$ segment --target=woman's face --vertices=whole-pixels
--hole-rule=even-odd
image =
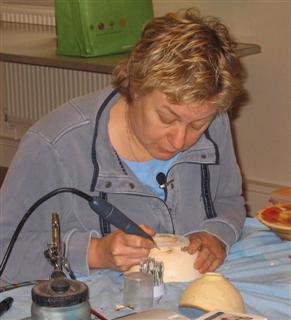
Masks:
[[[191,103],[186,105],[178,105],[169,103],[166,95],[156,89],[152,93],[139,97],[135,98],[129,108],[129,119],[131,129],[139,145],[139,150],[143,147],[145,158],[151,157],[156,159],[165,160],[172,158],[175,154],[188,148],[194,144],[208,127],[217,113],[214,107],[210,103],[204,102]]]

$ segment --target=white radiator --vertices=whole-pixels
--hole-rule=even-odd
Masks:
[[[66,101],[74,97],[98,90],[110,84],[111,79],[111,75],[79,71],[28,65],[4,62],[0,66],[4,72],[4,86],[3,107],[6,121],[11,123],[16,122],[32,123]]]
[[[1,0],[0,1],[0,21],[13,22],[35,24],[48,25],[55,26],[55,12],[54,7],[46,6],[41,6],[36,3],[35,5],[25,5],[9,3],[10,2],[1,3]],[[18,2],[21,3],[21,1]]]
[[[24,125],[30,125],[50,111],[66,101],[74,97],[98,90],[110,84],[111,76],[106,74],[101,74],[71,70],[21,64],[4,62],[0,62],[1,76],[0,90],[1,88],[0,107],[4,112],[4,119],[7,126],[0,130],[0,134],[4,130],[4,135],[11,135],[8,129],[10,125],[16,129]],[[12,4],[7,1],[0,4],[0,20],[5,21],[31,24],[55,25],[55,16],[54,7],[35,5],[29,5],[27,6]],[[13,138],[19,138],[20,134],[13,132]],[[17,126],[13,126],[17,122]]]

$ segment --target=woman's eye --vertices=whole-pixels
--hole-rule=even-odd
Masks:
[[[162,123],[163,122],[165,124],[169,124],[173,123],[176,119],[172,117],[167,116],[159,114],[159,117]]]
[[[166,119],[162,119],[162,122],[166,124],[170,124],[174,122],[174,120]]]
[[[192,124],[190,127],[192,130],[199,131],[205,127],[205,125],[206,127],[208,123],[194,123],[196,124]]]

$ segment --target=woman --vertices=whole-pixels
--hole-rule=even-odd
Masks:
[[[142,227],[150,236],[160,232],[184,234],[190,238],[189,253],[199,252],[194,267],[201,272],[212,271],[221,265],[231,244],[238,240],[245,218],[244,200],[241,196],[241,176],[235,157],[228,118],[226,112],[243,92],[241,80],[241,66],[234,52],[235,46],[225,26],[215,19],[202,19],[193,9],[176,14],[172,13],[149,21],[128,60],[116,67],[113,74],[113,87],[90,95],[74,99],[52,112],[32,127],[23,138],[1,189],[1,253],[2,257],[17,223],[32,204],[45,194],[60,187],[72,187],[101,197],[114,205]],[[42,254],[50,240],[50,214],[53,210],[59,213],[67,257],[74,272],[86,274],[96,267],[124,271],[147,257],[153,245],[151,241],[141,237],[127,234],[115,228],[96,216],[84,200],[72,194],[60,194],[40,206],[25,225],[13,250],[5,272],[5,279],[12,282],[49,277],[51,269]]]

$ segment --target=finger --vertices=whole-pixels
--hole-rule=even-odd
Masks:
[[[203,270],[204,264],[205,264],[210,253],[209,249],[206,247],[202,247],[199,252],[195,261],[194,266],[196,269],[200,271],[202,268]]]
[[[137,235],[131,234],[126,233],[120,230],[113,232],[112,234],[111,232],[112,237],[114,235],[115,238],[114,242],[119,244],[117,245],[122,246],[120,245],[124,246],[138,248],[143,248],[150,249],[154,247],[154,246],[153,242],[148,239],[142,237]],[[109,235],[105,237],[110,237],[110,235]]]
[[[108,236],[107,240],[108,246],[103,250],[111,252],[111,255],[116,256],[136,257],[140,258],[147,257],[149,254],[150,250],[153,246],[150,240],[144,239],[138,236],[126,234],[123,232],[116,232],[114,236],[110,237]],[[102,239],[105,240],[107,236]]]
[[[217,257],[209,267],[209,271],[211,272],[216,270],[223,262],[225,258],[226,255],[222,255],[222,256]]]
[[[141,224],[139,225],[148,235],[153,236],[155,235],[155,231],[148,226],[144,224]]]
[[[141,248],[125,247],[124,246],[121,248],[116,249],[118,250],[113,250],[111,257],[112,264],[114,267],[113,269],[121,271],[127,270],[129,268],[134,265],[138,265],[141,262],[148,258],[149,252],[149,250]]]
[[[196,268],[199,272],[203,274],[203,273],[208,272],[210,264],[210,261],[206,260],[205,260],[200,264],[199,268]]]
[[[154,243],[150,240],[136,235],[133,235],[129,234],[131,235],[126,235],[125,241],[125,245],[134,248],[142,248],[150,250],[151,249],[154,247]]]
[[[215,255],[211,254],[210,254],[206,261],[206,262],[203,267],[202,273],[207,272],[211,272],[215,270],[220,264],[219,261]]]
[[[192,238],[190,243],[188,247],[187,246],[187,250],[189,254],[193,254],[197,251],[201,249],[202,244],[202,240],[199,238]]]
[[[211,265],[209,265],[207,273],[208,272],[213,272],[222,264],[221,260],[217,259],[213,261]]]
[[[195,262],[194,266],[198,271],[202,273],[207,272],[212,270],[212,268],[216,266],[214,263],[217,259],[217,256],[213,253],[211,252],[209,248],[205,247],[204,247],[198,255],[198,256]]]
[[[133,258],[147,258],[150,252],[150,248],[140,247],[142,246],[128,245],[124,245],[120,246],[115,246],[112,250],[112,255],[115,256]]]
[[[203,264],[202,264],[198,270],[201,273],[210,272],[214,271],[218,266],[220,264],[216,262],[219,260],[208,259],[206,260],[205,260]]]
[[[138,266],[144,260],[142,259],[137,258],[121,257],[116,257],[116,259],[114,259],[114,261],[112,269],[117,270],[115,271],[120,271],[124,272],[128,270],[134,266]]]

